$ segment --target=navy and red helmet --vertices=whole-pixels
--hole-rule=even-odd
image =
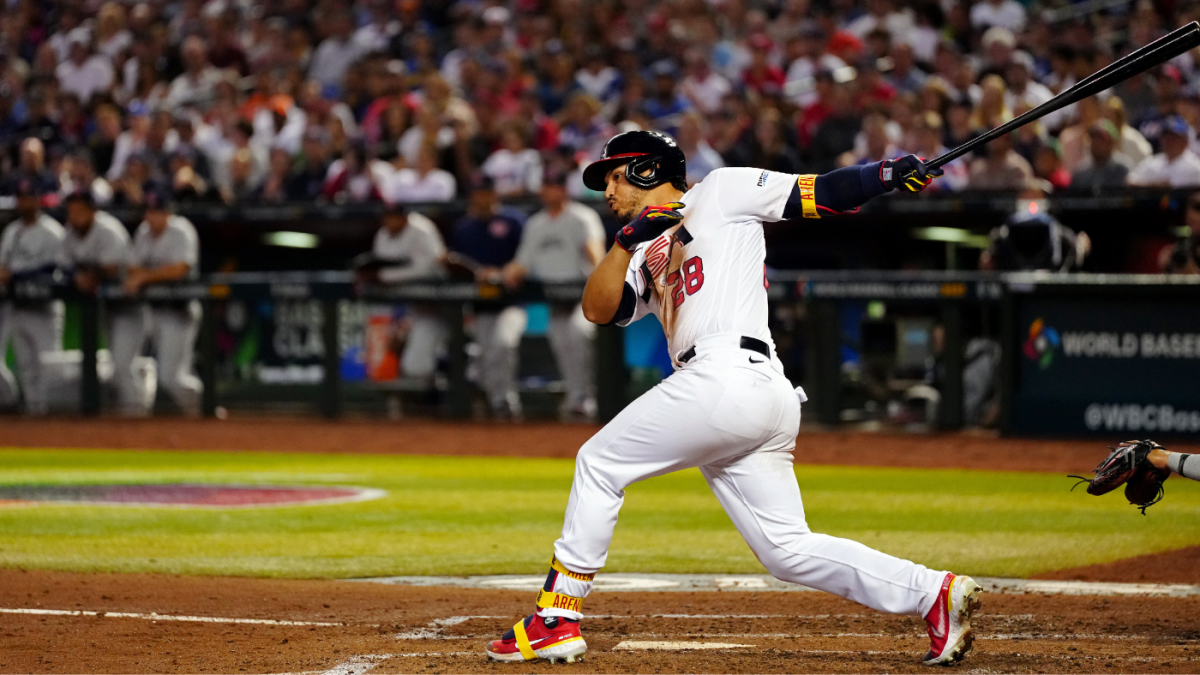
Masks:
[[[686,161],[684,153],[673,139],[665,134],[655,131],[635,130],[616,135],[606,143],[600,159],[587,166],[583,174],[584,184],[590,189],[602,192],[606,189],[605,179],[610,170],[626,163],[625,177],[634,186],[643,189],[649,189],[676,179],[686,180]]]

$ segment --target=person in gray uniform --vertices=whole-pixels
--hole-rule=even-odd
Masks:
[[[130,237],[124,225],[111,214],[97,209],[91,191],[84,190],[67,195],[66,202],[68,228],[60,251],[59,266],[70,275],[75,287],[82,293],[95,294],[102,283],[117,281],[123,276],[129,261]],[[133,414],[144,408],[142,387],[138,386],[131,367],[139,349],[118,337],[141,329],[142,319],[140,309],[133,303],[116,301],[105,304],[105,324],[114,371],[113,378],[117,393],[119,410],[126,414]]]
[[[528,278],[544,283],[584,283],[595,266],[604,255],[605,234],[599,215],[588,206],[568,200],[566,187],[567,173],[552,168],[544,177],[541,194],[545,208],[531,216],[527,222],[514,260],[504,268],[505,282],[512,289]],[[548,337],[567,392],[564,408],[565,417],[589,419],[596,415],[593,344],[595,325],[585,320],[579,302],[551,305]]]
[[[441,235],[434,223],[423,214],[407,211],[400,203],[387,206],[383,216],[381,228],[376,233],[369,261],[356,270],[360,279],[373,283],[394,284],[443,279],[447,276],[443,265],[446,255],[446,248]],[[445,338],[445,326],[438,315],[437,307],[421,303],[413,303],[408,306],[407,335],[401,357],[401,371],[404,376],[431,381],[435,371],[438,352]]]
[[[192,223],[186,218],[171,212],[171,192],[166,186],[152,185],[146,189],[144,219],[134,233],[130,266],[124,282],[125,294],[136,298],[147,285],[177,282],[197,278],[199,253],[198,236]],[[158,383],[171,397],[187,416],[199,416],[203,384],[193,372],[194,348],[201,316],[199,301],[171,301],[146,302],[143,310],[144,324],[136,327],[130,324],[128,334],[114,335],[113,341],[123,343],[122,350],[130,348],[139,353],[147,334],[155,348]],[[125,340],[134,347],[125,346]]]
[[[41,360],[41,353],[58,350],[61,346],[62,302],[14,299],[0,303],[0,407],[11,408],[17,404],[18,394],[13,374],[6,367],[4,355],[11,338],[24,398],[25,412],[39,415],[48,412],[47,379]],[[64,236],[63,225],[41,211],[40,199],[42,188],[37,177],[26,174],[18,174],[10,179],[8,192],[15,196],[18,218],[10,223],[0,235],[0,288],[14,282],[53,272]]]

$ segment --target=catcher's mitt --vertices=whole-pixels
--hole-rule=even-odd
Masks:
[[[1071,476],[1089,484],[1087,492],[1093,495],[1103,495],[1124,484],[1126,497],[1130,503],[1138,506],[1144,516],[1148,507],[1162,500],[1164,493],[1163,483],[1169,476],[1171,471],[1155,468],[1147,458],[1151,450],[1163,448],[1152,440],[1121,442],[1094,470],[1094,477],[1090,479],[1079,476]]]

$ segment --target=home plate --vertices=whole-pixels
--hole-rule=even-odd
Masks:
[[[689,650],[714,650],[757,647],[756,645],[731,643],[709,642],[663,641],[622,641],[613,648],[614,651],[621,650],[668,650],[672,651]]]

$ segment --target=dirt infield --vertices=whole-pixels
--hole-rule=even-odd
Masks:
[[[598,430],[598,426],[549,423],[512,424],[464,423],[432,421],[325,421],[302,418],[271,419],[247,418],[226,421],[174,419],[50,419],[4,418],[0,420],[0,447],[215,450],[235,451],[393,453],[402,454],[573,457],[580,446]],[[1011,439],[970,432],[946,434],[905,434],[811,431],[802,424],[796,455],[797,463],[1082,473],[1091,470],[1107,453],[1104,442],[1021,439]],[[1172,450],[1200,453],[1200,445],[1171,445]]]
[[[362,583],[67,573],[0,570],[0,672],[91,672],[364,673],[427,672],[505,673],[534,672],[596,673],[753,672],[928,672],[919,662],[928,644],[919,618],[884,615],[823,593],[598,593],[589,598],[584,629],[591,648],[584,663],[554,666],[487,663],[480,650],[485,641],[509,628],[533,603],[528,592],[404,587]],[[1018,672],[1200,672],[1200,598],[1155,598],[1150,612],[1145,598],[1111,598],[985,594],[975,650],[958,670]],[[723,650],[626,651],[617,645],[646,641],[747,644]],[[327,625],[283,625],[198,622],[195,617],[303,622]],[[8,613],[15,609],[90,611],[105,615],[71,616]]]

